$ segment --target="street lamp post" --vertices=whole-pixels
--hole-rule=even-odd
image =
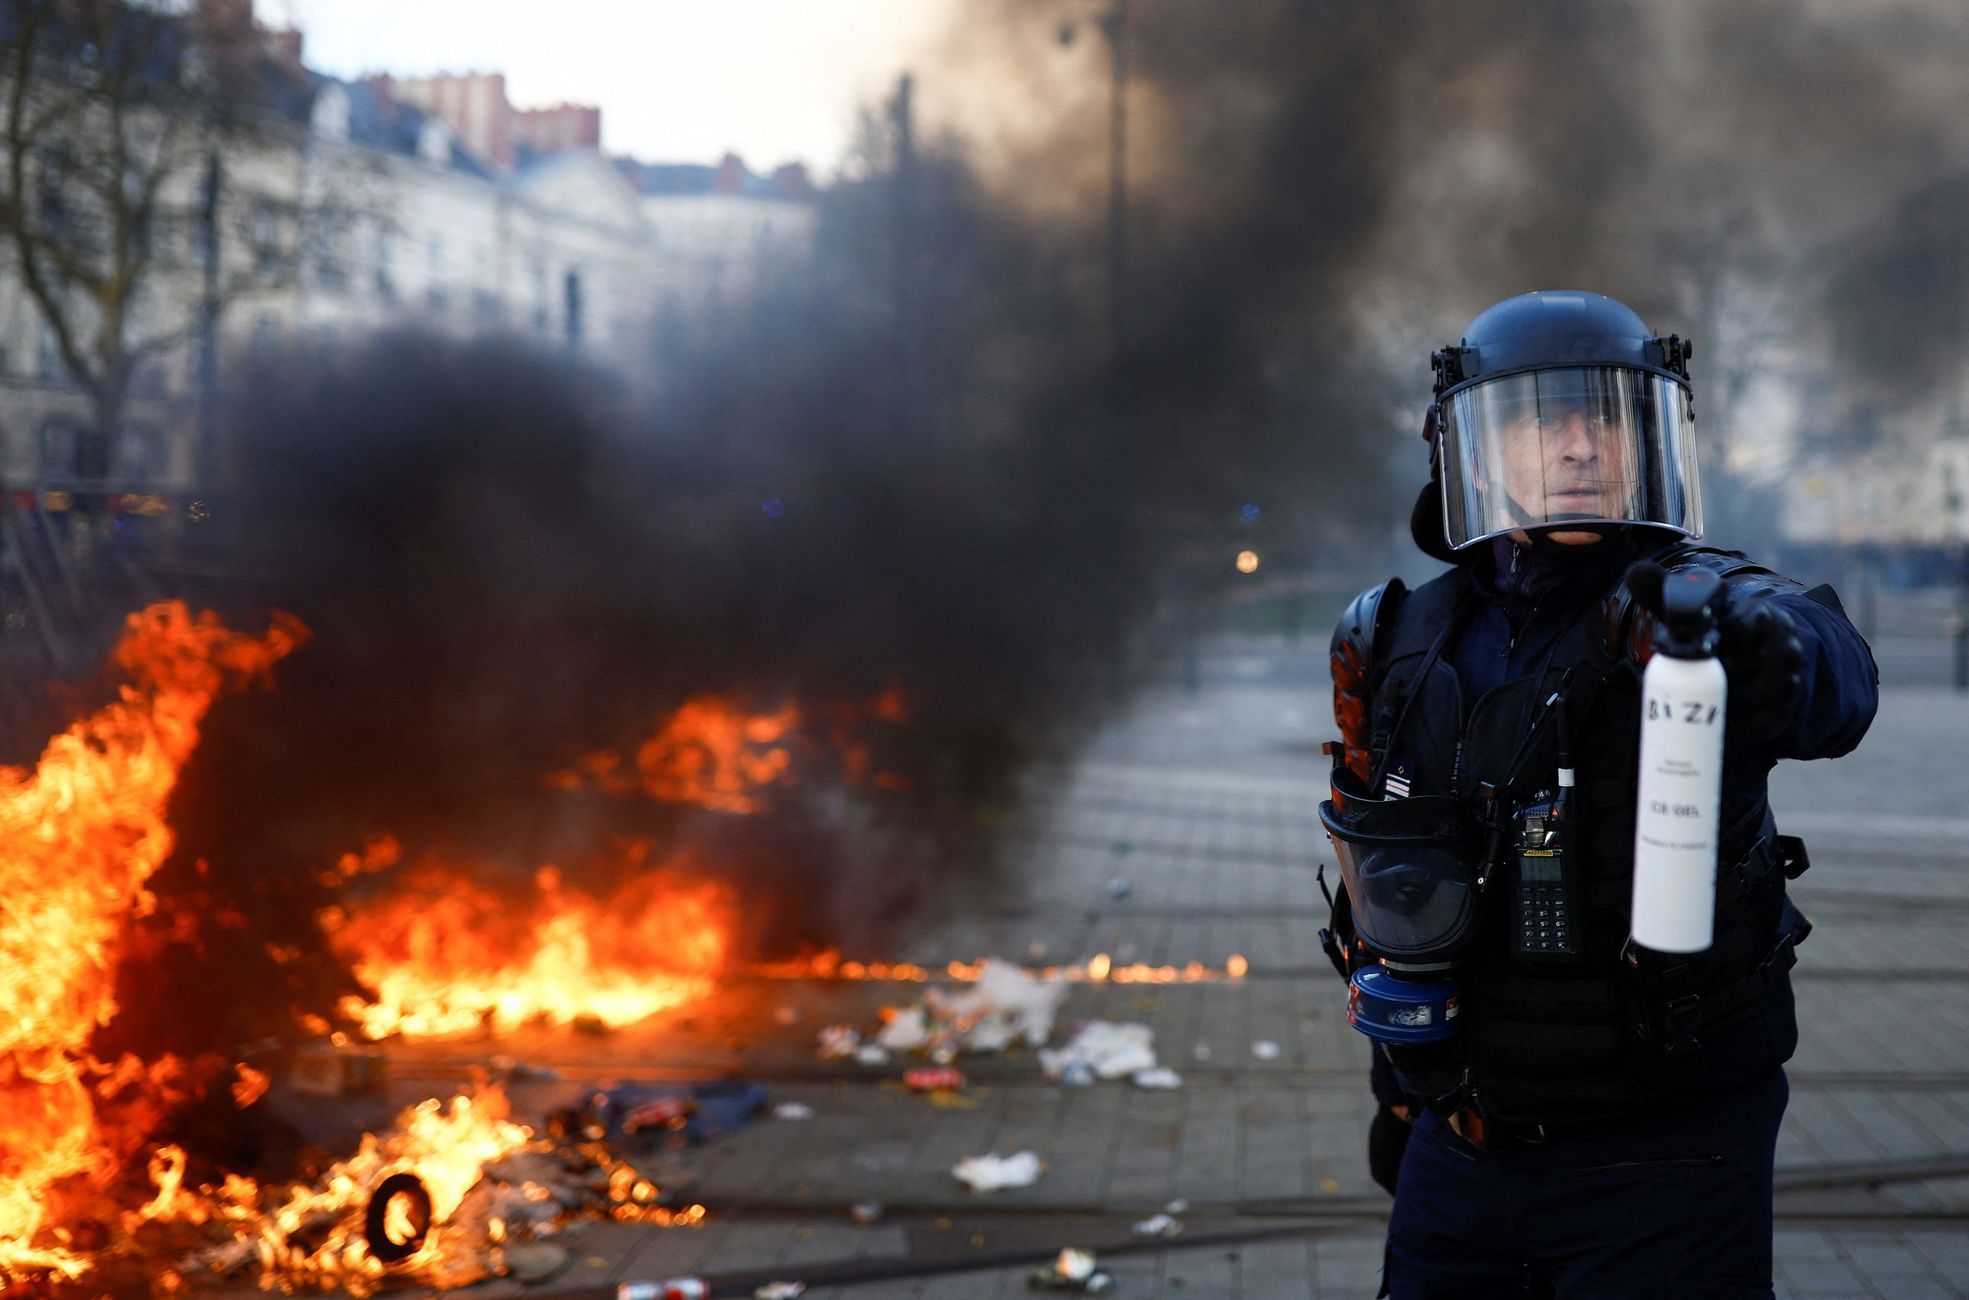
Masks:
[[[1125,350],[1125,289],[1127,272],[1126,179],[1128,40],[1129,0],[1113,0],[1113,7],[1099,20],[1108,40],[1111,57],[1108,315],[1110,357],[1117,364]]]

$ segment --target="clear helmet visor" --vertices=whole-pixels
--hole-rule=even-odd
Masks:
[[[1444,401],[1440,421],[1445,529],[1450,544],[1459,549],[1491,537],[1526,530],[1560,531],[1565,525],[1650,523],[1692,537],[1701,535],[1702,520],[1689,393],[1673,379],[1644,371],[1600,366],[1526,371],[1471,385]]]

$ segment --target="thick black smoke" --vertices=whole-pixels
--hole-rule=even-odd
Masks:
[[[161,883],[188,891],[200,857],[281,937],[306,932],[312,871],[376,831],[468,853],[516,876],[540,862],[606,860],[612,835],[693,848],[784,904],[760,942],[874,939],[926,899],[992,888],[990,826],[1024,758],[1071,741],[1126,679],[1157,609],[1194,607],[1231,579],[1230,556],[1253,544],[1275,570],[1380,578],[1424,463],[1414,432],[1429,354],[1489,302],[1535,287],[1595,288],[1629,301],[1659,328],[1693,335],[1712,502],[1736,441],[1760,433],[1760,382],[1825,378],[1812,343],[1838,306],[1828,288],[1863,253],[1928,265],[1918,241],[1870,249],[1883,220],[1969,145],[1960,79],[1944,74],[1966,40],[1953,6],[1535,0],[1249,0],[1210,6],[1131,0],[1127,258],[1120,339],[1106,333],[1106,66],[1089,5],[964,4],[947,59],[919,77],[919,102],[948,126],[907,140],[878,109],[856,171],[827,195],[816,261],[738,317],[704,321],[649,354],[655,398],[516,347],[396,337],[309,356],[307,367],[265,375],[231,418],[237,475],[211,533],[265,580],[207,593],[243,613],[273,603],[301,614],[318,638],[279,670],[280,690],[222,704],[177,801],[182,847]],[[716,690],[752,707],[872,698],[894,680],[913,703],[913,720],[874,737],[908,791],[811,787],[751,820],[551,789],[541,779],[587,749],[630,746],[687,695]],[[1954,292],[1911,272],[1893,281],[1911,302]]]
[[[1948,0],[1857,6],[1814,0],[1649,0],[1389,0],[1241,0],[1202,7],[1165,0],[1128,0],[1131,305],[1145,375],[1133,433],[1170,480],[1262,495],[1268,526],[1308,545],[1295,557],[1330,564],[1364,530],[1378,546],[1425,463],[1414,433],[1429,381],[1427,356],[1492,301],[1535,288],[1586,287],[1627,300],[1658,328],[1695,336],[1698,409],[1714,524],[1752,541],[1735,487],[1780,463],[1784,436],[1848,445],[1860,432],[1841,423],[1856,405],[1893,409],[1944,381],[1961,344],[1964,279],[1950,188],[1909,209],[1906,200],[1969,168],[1969,87],[1950,70],[1969,49],[1969,16]],[[1108,47],[1094,20],[1117,6],[1096,2],[967,4],[950,46],[944,114],[988,144],[990,185],[1001,200],[1072,230],[1097,266],[1105,212]]]

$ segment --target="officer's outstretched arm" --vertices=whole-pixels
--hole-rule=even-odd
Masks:
[[[1852,750],[1867,730],[1877,708],[1877,671],[1869,647],[1847,618],[1829,585],[1810,590],[1768,572],[1727,580],[1718,617],[1718,652],[1729,678],[1726,744],[1774,760],[1836,757]]]
[[[1807,759],[1838,757],[1855,749],[1874,719],[1878,703],[1878,670],[1869,646],[1846,616],[1830,586],[1822,586],[1809,592],[1775,592],[1767,598],[1780,606],[1795,628],[1800,654],[1799,688],[1788,733],[1780,736],[1775,757]]]

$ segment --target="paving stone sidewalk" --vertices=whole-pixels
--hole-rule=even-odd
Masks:
[[[699,1273],[735,1296],[772,1277],[809,1281],[808,1297],[982,1297],[1023,1294],[1028,1265],[1067,1244],[1097,1247],[1124,1297],[1373,1297],[1387,1202],[1365,1175],[1366,1042],[1345,1025],[1341,991],[1316,944],[1325,911],[1314,876],[1325,847],[1315,814],[1329,724],[1324,666],[1309,648],[1255,643],[1214,648],[1198,694],[1169,690],[1147,698],[1048,782],[1025,831],[1016,883],[992,912],[923,933],[886,958],[934,964],[992,955],[1033,962],[1136,961],[1221,968],[1234,952],[1251,963],[1240,982],[1075,985],[1061,1012],[1062,1025],[1098,1017],[1151,1024],[1160,1059],[1184,1075],[1181,1089],[1150,1092],[1119,1081],[1078,1089],[1046,1084],[1030,1053],[967,1061],[972,1109],[944,1109],[897,1086],[899,1069],[815,1061],[814,1031],[835,1020],[872,1026],[878,1006],[919,996],[913,986],[817,981],[739,983],[655,1044],[633,1033],[571,1045],[565,1036],[498,1048],[562,1066],[572,1087],[661,1065],[681,1077],[739,1071],[816,1112],[808,1122],[765,1120],[695,1152],[668,1172],[712,1211],[705,1227],[683,1231],[596,1224],[573,1235],[574,1264],[542,1293],[611,1295],[618,1281]],[[1969,778],[1964,778],[1969,696],[1893,690],[1860,757],[1780,773],[1773,791],[1783,822],[1811,838],[1816,866],[1793,890],[1818,927],[1795,974],[1803,1033],[1779,1150],[1778,1290],[1782,1297],[1969,1297],[1969,954],[1958,937],[1969,914]],[[962,1156],[1034,1150],[1047,1170],[1031,1188],[975,1195],[949,1176]],[[434,1048],[398,1061],[405,1087],[456,1068],[456,1049]],[[1131,1223],[1182,1200],[1182,1237],[1136,1237]],[[856,1202],[881,1202],[882,1220],[860,1225],[849,1214]]]

